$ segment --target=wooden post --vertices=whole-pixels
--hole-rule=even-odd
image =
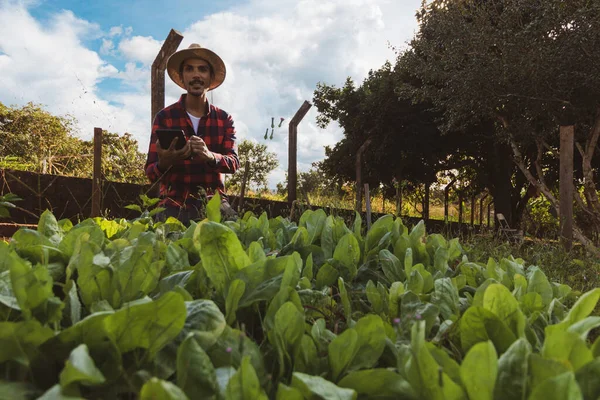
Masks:
[[[470,224],[472,228],[474,226],[475,218],[475,195],[472,195],[471,200],[471,213]]]
[[[241,186],[241,190],[239,202],[238,207],[238,213],[240,213],[242,209],[244,201],[246,188],[246,184],[249,177],[249,160],[246,160],[244,169],[244,173]]]
[[[102,173],[101,167],[102,165],[102,136],[103,138],[102,128],[94,127],[94,139],[93,146],[94,150],[93,165],[92,196],[91,217],[100,217],[102,191],[101,187]]]
[[[165,72],[167,60],[176,50],[184,37],[180,32],[173,29],[172,28],[151,66],[151,127],[157,113],[165,107]]]
[[[463,220],[463,194],[461,193],[459,193],[459,220],[459,224],[462,224]]]
[[[397,217],[401,217],[402,207],[402,194],[403,196],[402,189],[402,185],[400,180],[398,186],[396,189],[396,215]]]
[[[450,182],[444,189],[444,220],[447,225],[449,218],[449,192],[452,187],[456,181],[456,177],[450,181]]]
[[[288,202],[293,203],[297,198],[297,128],[299,124],[311,107],[312,106],[307,100],[302,105],[291,120],[289,124],[288,163]]]
[[[560,166],[559,189],[560,214],[559,215],[560,221],[561,241],[566,251],[570,251],[573,243],[573,198],[574,194],[573,185],[573,163],[574,141],[574,125],[560,126]]]
[[[369,138],[360,146],[357,152],[355,164],[356,174],[356,198],[355,211],[360,213],[362,210],[362,160],[363,154],[366,149],[373,139]]]
[[[483,205],[484,201],[488,196],[488,194],[484,194],[484,195],[480,200],[479,216],[479,220],[480,230],[483,224]]]
[[[366,216],[367,227],[367,231],[370,230],[371,224],[371,206],[369,189],[369,185],[367,182],[365,185],[364,183],[365,196]]]
[[[490,203],[488,203],[487,210],[487,227],[490,228],[491,224],[491,207],[493,203],[493,201],[490,201]]]
[[[425,183],[425,193],[423,207],[423,217],[426,222],[429,218],[429,212],[430,192],[430,188],[431,184],[429,183]]]

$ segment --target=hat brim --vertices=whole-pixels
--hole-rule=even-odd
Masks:
[[[187,48],[173,53],[169,58],[167,62],[167,72],[172,81],[185,90],[186,89],[179,72],[179,69],[183,61],[190,58],[200,58],[205,60],[212,66],[214,73],[214,77],[208,90],[212,90],[220,86],[226,78],[226,68],[224,62],[217,54],[210,50],[205,48]]]

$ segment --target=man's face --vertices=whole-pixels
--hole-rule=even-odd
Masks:
[[[211,82],[211,78],[210,67],[207,61],[200,59],[188,59],[183,62],[182,69],[182,80],[187,91],[190,95],[197,96],[201,96],[207,92]]]

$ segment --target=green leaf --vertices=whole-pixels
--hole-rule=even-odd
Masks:
[[[600,396],[600,379],[597,378],[600,376],[600,358],[596,358],[596,359],[579,369],[576,373],[576,378],[578,385],[581,390],[584,400],[597,400]]]
[[[316,398],[326,400],[354,400],[358,397],[356,391],[352,389],[341,388],[319,376],[313,376],[294,371],[292,378],[292,387],[298,389],[302,394],[305,399],[311,399]]]
[[[205,351],[216,343],[219,338],[223,333],[226,327],[226,321],[224,316],[216,304],[212,300],[201,299],[185,302],[186,316],[184,325],[180,335],[183,339],[193,332],[195,339]]]
[[[551,325],[546,328],[546,333],[547,335],[550,331],[559,330],[565,331],[572,325],[582,320],[590,315],[595,308],[600,298],[600,287],[587,292],[581,296],[573,306],[565,318],[559,324]]]
[[[320,365],[321,361],[317,353],[316,345],[311,336],[304,334],[299,344],[296,348],[294,354],[294,370],[298,372],[317,374],[320,370]]]
[[[518,302],[506,287],[500,284],[490,284],[484,292],[483,305],[484,308],[492,312],[511,329],[516,338],[524,337],[525,322],[525,317],[519,307]]]
[[[128,304],[103,320],[106,331],[115,342],[122,353],[138,348],[147,349],[151,357],[166,344],[177,336],[183,327],[186,319],[186,309],[184,301],[180,294],[173,292],[168,292],[155,301]]]
[[[470,399],[492,400],[496,382],[498,363],[497,355],[493,345],[490,341],[477,343],[468,352],[460,367],[460,375]]]
[[[379,262],[381,265],[383,273],[387,277],[390,282],[404,281],[406,277],[404,273],[403,267],[399,259],[392,253],[388,249],[384,249],[379,252]]]
[[[360,249],[358,241],[353,234],[349,233],[341,238],[337,244],[333,254],[333,258],[341,263],[348,271],[349,275],[349,279],[353,279],[356,275],[356,273],[360,259]]]
[[[462,399],[466,397],[463,389],[450,378],[446,373],[442,371],[432,355],[428,350],[425,344],[425,321],[420,321],[412,324],[411,341],[411,346],[410,350],[412,356],[406,368],[408,379],[414,389],[418,391],[418,398],[437,400],[455,400]]]
[[[188,252],[175,243],[170,243],[167,248],[166,257],[166,266],[169,272],[173,272],[185,270],[191,268],[188,256]]]
[[[60,375],[60,382],[61,388],[66,389],[69,385],[76,384],[81,384],[87,386],[92,386],[99,385],[105,382],[106,380],[103,374],[96,366],[93,359],[90,356],[87,345],[81,344],[72,351]]]
[[[541,353],[543,357],[554,359],[561,361],[567,365],[571,366],[575,372],[584,365],[593,360],[593,356],[584,339],[575,333],[556,330],[552,330],[547,333]]]
[[[327,218],[325,211],[321,209],[314,211],[308,210],[304,212],[299,221],[298,227],[305,227],[307,230],[310,244],[314,243],[319,240],[320,237]]]
[[[188,398],[180,388],[170,382],[156,378],[152,378],[143,385],[140,394],[140,400],[188,400]]]
[[[337,269],[336,269],[328,263],[326,263],[320,267],[317,273],[316,280],[315,284],[317,289],[321,289],[325,287],[328,287],[334,284],[340,275]]]
[[[206,222],[198,225],[194,233],[194,242],[199,251],[203,265],[207,273],[209,278],[219,293],[223,293],[237,272],[250,264],[250,259],[243,249],[241,244],[234,231],[223,225],[213,222]]]
[[[41,396],[36,399],[39,400],[86,400],[81,397],[76,397],[69,395],[64,395],[59,384],[56,384],[49,389]]]
[[[328,353],[329,363],[332,373],[332,380],[336,383],[350,365],[357,353],[359,348],[359,336],[355,329],[349,328],[351,329],[347,329],[334,339],[331,342],[328,347]]]
[[[546,380],[536,387],[527,400],[577,400],[582,399],[582,394],[575,378],[574,372],[568,372]]]
[[[304,396],[302,394],[298,389],[290,387],[282,383],[279,383],[275,400],[304,400]]]
[[[548,306],[554,297],[552,287],[546,276],[539,268],[535,267],[530,267],[528,274],[528,279],[529,283],[527,289],[528,293],[534,292],[540,294],[544,307]]]
[[[363,317],[359,320],[354,327],[358,335],[358,351],[352,362],[350,370],[354,370],[366,368],[372,368],[377,362],[381,356],[385,347],[386,334],[383,320],[379,316],[371,314]]]
[[[239,279],[236,279],[232,281],[227,290],[226,305],[226,320],[228,324],[232,324],[235,320],[239,302],[243,295],[245,290],[245,282]]]
[[[445,320],[451,320],[455,321],[460,315],[460,308],[458,291],[449,278],[436,279],[434,283],[435,287],[435,291],[432,297],[431,302],[439,307],[441,316]]]
[[[338,287],[343,308],[346,321],[351,321],[352,317],[352,312],[350,300],[346,288],[344,280],[340,277],[338,280]]]
[[[376,247],[377,247],[380,241],[386,233],[391,233],[393,227],[394,221],[394,216],[389,214],[379,218],[378,220],[374,222],[370,229],[367,233],[365,241],[365,254],[367,254],[371,251]]]
[[[250,361],[250,357],[244,357],[239,369],[229,380],[226,391],[226,398],[229,400],[267,400],[268,398],[261,386],[255,371]]]
[[[593,317],[588,317],[570,326],[567,331],[574,333],[580,336],[583,340],[587,340],[588,335],[591,330],[600,327],[600,317],[596,316],[591,316]]]
[[[53,281],[47,268],[39,264],[32,268],[28,263],[18,257],[14,253],[9,255],[12,260],[10,267],[10,278],[12,285],[12,290],[22,312],[26,319],[35,318],[43,324],[57,322],[62,318],[62,311],[64,304],[54,294],[52,289],[53,285]]]
[[[501,354],[505,352],[517,338],[514,334],[503,321],[499,319],[497,315],[482,307],[471,306],[463,315],[460,321],[460,334],[461,344],[464,352],[467,352],[474,345],[480,342],[490,340],[493,342],[497,352]]]
[[[209,357],[195,338],[194,334],[190,334],[181,344],[177,351],[177,384],[185,393],[190,399],[201,398],[209,398],[219,392],[216,373],[212,363]]]
[[[125,206],[126,209],[137,211],[140,213],[142,212],[142,210],[140,206],[136,204],[130,204]]]
[[[266,257],[265,252],[260,242],[252,242],[248,248],[248,255],[252,264],[257,263],[255,262],[266,260]]]
[[[549,379],[570,371],[569,367],[565,364],[557,360],[544,358],[540,355],[532,353],[529,358],[530,375],[531,383],[531,390],[533,390],[542,383]]]
[[[273,330],[268,333],[269,340],[276,349],[278,354],[280,367],[280,377],[285,369],[285,365],[291,363],[291,355],[296,347],[300,342],[304,333],[304,315],[298,310],[297,305],[290,301],[288,301],[281,306],[275,314]]]
[[[34,385],[18,382],[10,382],[0,381],[0,400],[27,400],[33,398],[38,392]],[[61,388],[57,385],[59,389]]]
[[[212,222],[219,223],[221,222],[221,213],[220,208],[221,204],[221,200],[220,196],[217,191],[209,201],[206,206],[206,212],[208,220]]]
[[[50,243],[55,246],[59,244],[62,239],[63,234],[54,215],[48,210],[45,210],[40,217],[37,228],[37,231],[44,236],[49,239]]]
[[[43,326],[36,320],[13,322],[0,322],[0,363],[10,360],[14,360],[23,365],[29,365],[30,360],[36,355],[39,346],[54,335],[52,329]]]
[[[498,362],[498,370],[497,379],[494,391],[494,399],[506,399],[525,400],[528,392],[528,381],[529,369],[528,364],[529,356],[532,352],[530,343],[525,339],[521,338],[514,342],[504,354],[500,358]]]
[[[338,386],[344,388],[352,389],[357,392],[359,396],[367,398],[386,399],[392,400],[395,399],[418,399],[410,384],[401,376],[390,370],[381,368],[379,369],[373,369],[351,372],[340,381],[338,382]]]
[[[369,280],[366,286],[366,292],[367,298],[372,307],[374,312],[377,314],[383,313],[384,309],[383,299],[382,299],[380,294],[378,290],[373,281]]]
[[[405,289],[403,282],[394,282],[391,286],[389,290],[389,298],[388,302],[389,306],[389,317],[393,319],[399,316],[399,306],[398,302],[400,301]]]
[[[264,379],[265,371],[263,357],[258,345],[243,332],[231,328],[227,326],[215,344],[206,350],[215,368],[217,368],[217,380],[220,381],[222,377],[219,376],[219,370],[223,367],[228,367],[239,368],[244,357],[250,357],[252,365],[258,376]],[[220,387],[224,386],[219,383]]]

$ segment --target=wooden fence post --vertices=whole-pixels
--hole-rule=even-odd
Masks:
[[[151,66],[151,127],[157,113],[165,107],[165,72],[167,60],[176,50],[184,37],[180,32],[173,29],[172,28]]]
[[[471,213],[470,224],[472,228],[474,226],[475,218],[475,210],[476,212],[475,205],[476,204],[475,197],[477,196],[473,195],[472,194],[471,201]]]
[[[297,198],[297,128],[299,124],[311,107],[312,106],[307,100],[302,105],[291,120],[289,124],[288,160],[288,201],[291,205]]]
[[[355,164],[356,176],[356,196],[355,211],[360,213],[362,210],[362,168],[363,154],[367,147],[368,147],[372,140],[370,137],[360,147],[357,152]]]
[[[484,201],[488,196],[488,194],[484,194],[484,196],[480,199],[479,218],[480,231],[483,224],[483,205]]]
[[[365,197],[366,213],[367,231],[370,230],[371,224],[371,205],[370,198],[369,185],[367,182],[365,185],[364,183]]]
[[[573,183],[573,178],[574,126],[571,125],[567,126],[560,126],[560,159],[559,194],[560,209],[559,217],[560,223],[561,241],[565,250],[570,251],[573,243],[573,200],[574,196]]]
[[[96,217],[100,216],[102,193],[101,183],[102,177],[102,172],[101,168],[102,164],[102,139],[103,135],[102,128],[94,127],[94,133],[93,150],[94,148],[93,167],[92,192],[91,217]]]

